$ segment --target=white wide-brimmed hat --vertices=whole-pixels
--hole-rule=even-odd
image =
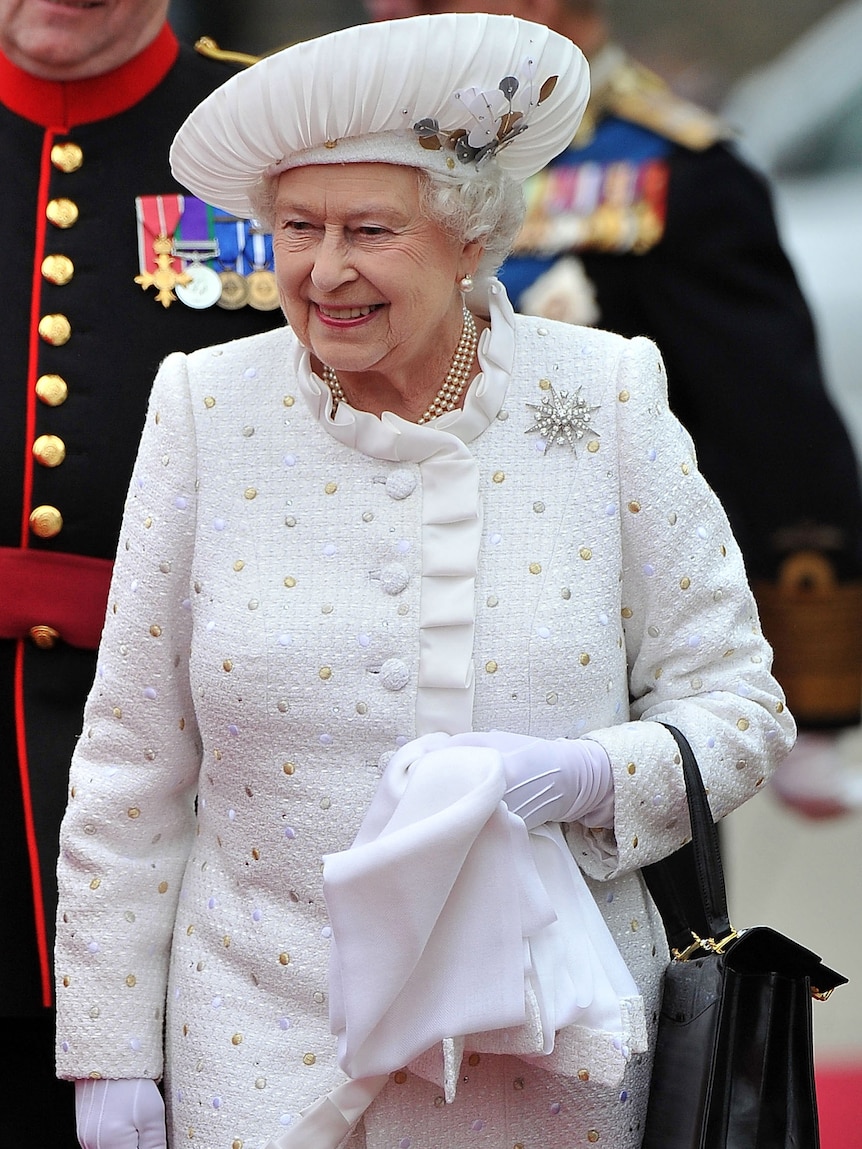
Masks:
[[[177,179],[203,200],[246,219],[253,215],[251,196],[263,177],[306,164],[370,161],[395,163],[471,177],[486,164],[495,163],[518,182],[537,172],[571,142],[589,96],[589,68],[579,49],[567,38],[541,25],[506,16],[477,13],[443,13],[351,27],[288,47],[237,74],[206,98],[180,127],[171,150],[171,167]]]

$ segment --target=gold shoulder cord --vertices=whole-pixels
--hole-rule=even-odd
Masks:
[[[203,36],[196,41],[194,47],[198,53],[208,58],[224,62],[230,62],[250,66],[258,62],[261,57],[249,54],[221,49],[211,37]]]

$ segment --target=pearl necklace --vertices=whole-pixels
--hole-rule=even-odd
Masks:
[[[443,384],[417,423],[422,425],[442,414],[455,409],[458,405],[462,394],[470,376],[478,342],[478,334],[472,313],[464,306],[462,331],[455,353]],[[323,366],[323,379],[330,390],[334,401],[333,412],[341,402],[348,403],[334,369],[327,365]]]

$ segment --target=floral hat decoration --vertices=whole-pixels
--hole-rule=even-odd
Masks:
[[[493,162],[519,183],[538,171],[571,142],[589,96],[589,70],[584,56],[570,40],[539,24],[512,17],[477,13],[443,13],[354,26],[287,47],[237,74],[206,98],[181,126],[170,151],[173,174],[198,197],[240,217],[252,218],[252,196],[261,179],[293,167],[324,163],[385,162],[447,172],[465,180]]]

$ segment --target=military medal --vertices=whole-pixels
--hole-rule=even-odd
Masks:
[[[254,269],[246,278],[249,305],[257,310],[268,311],[277,309],[280,303],[275,273],[268,266],[272,259],[272,243],[271,236],[252,227],[249,236],[251,249],[250,256],[252,265]],[[249,254],[249,245],[247,244],[245,253]]]
[[[177,299],[175,287],[191,282],[191,276],[177,268],[173,254],[173,236],[180,218],[182,196],[173,195],[169,196],[142,196],[136,198],[140,274],[134,279],[145,291],[152,287],[156,288],[156,300],[166,308]]]
[[[219,255],[218,241],[210,236],[207,204],[196,197],[186,196],[173,247],[173,253],[183,258],[185,271],[191,281],[177,286],[176,293],[181,302],[194,309],[206,309],[218,302],[222,292],[222,283],[218,273],[206,263]]]
[[[221,283],[221,294],[218,300],[218,306],[230,310],[240,309],[248,303],[249,295],[247,284],[245,278],[237,272],[229,269],[224,269],[218,273]]]
[[[230,310],[240,309],[248,303],[248,290],[244,274],[244,258],[243,253],[246,241],[247,221],[240,220],[232,216],[215,216],[214,221],[215,232],[219,247],[219,259],[220,269],[218,273],[221,283],[221,294],[217,302],[220,307]]]
[[[277,309],[280,303],[275,274],[271,271],[264,269],[252,271],[246,280],[249,305],[257,310],[268,311]]]

